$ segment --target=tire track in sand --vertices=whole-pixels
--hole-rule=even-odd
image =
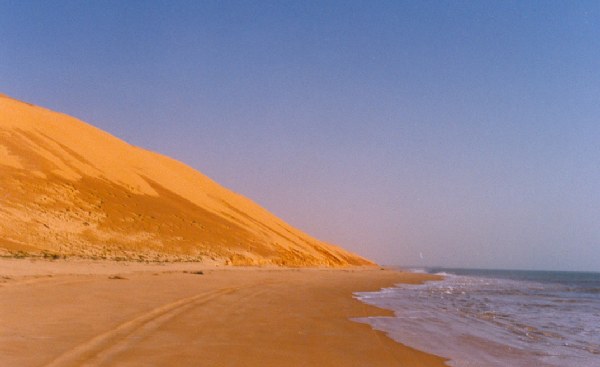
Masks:
[[[225,288],[203,293],[194,296],[181,299],[158,307],[137,317],[127,321],[69,350],[45,365],[45,367],[57,367],[80,366],[92,367],[110,363],[111,359],[118,354],[126,350],[165,323],[189,309],[223,295],[235,292],[240,288]]]

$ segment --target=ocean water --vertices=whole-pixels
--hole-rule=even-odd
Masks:
[[[600,367],[600,273],[484,270],[450,269],[437,268],[420,270],[444,275],[446,279],[418,285],[401,285],[376,292],[355,293],[355,297],[366,303],[394,311],[395,317],[371,317],[354,320],[370,324],[373,328],[383,331],[400,343],[451,359],[449,365],[459,367],[544,367]]]

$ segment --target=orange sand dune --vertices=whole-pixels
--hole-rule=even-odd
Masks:
[[[149,260],[188,260],[245,265],[327,266],[370,265],[369,261],[337,247],[321,242],[294,228],[251,201],[221,186],[199,172],[175,160],[131,145],[73,117],[28,104],[0,95],[0,252],[76,256],[95,258]]]

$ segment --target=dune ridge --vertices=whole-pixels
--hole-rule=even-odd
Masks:
[[[370,261],[336,246],[322,242],[289,225],[252,201],[221,186],[201,173],[173,159],[129,144],[76,118],[0,95],[0,233],[0,253],[23,254],[151,261],[203,261],[239,265],[324,266],[373,265]]]

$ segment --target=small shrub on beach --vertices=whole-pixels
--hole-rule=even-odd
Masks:
[[[110,278],[108,279],[119,280],[126,280],[128,279],[124,277],[119,275],[113,275],[108,277]]]
[[[202,275],[204,274],[203,271],[183,271],[183,273],[187,273],[191,274]]]
[[[28,257],[28,253],[27,253],[23,251],[18,251],[13,253],[12,252],[12,257],[15,258],[20,259]]]
[[[56,260],[61,258],[62,257],[58,254],[46,252],[43,252],[42,255],[43,258],[52,260]]]

